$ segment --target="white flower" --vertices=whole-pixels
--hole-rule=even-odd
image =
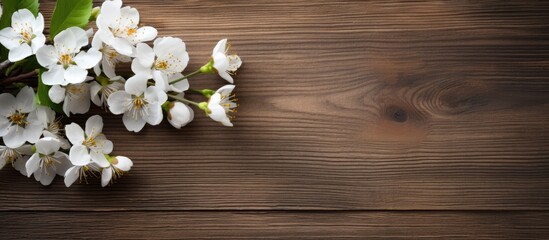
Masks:
[[[37,52],[45,43],[46,39],[43,33],[44,27],[44,18],[40,12],[36,18],[28,9],[21,9],[12,14],[11,27],[6,27],[0,31],[0,43],[9,50],[9,55],[8,57],[9,61],[14,62],[19,61]]]
[[[229,82],[233,84],[233,80],[232,76],[242,64],[242,62],[239,56],[235,54],[233,55],[227,55],[230,47],[227,42],[227,39],[221,39],[217,44],[213,50],[212,54],[213,66],[217,71],[220,76]]]
[[[92,48],[98,49],[103,55],[102,61],[94,67],[94,72],[98,77],[103,71],[107,77],[112,78],[116,77],[115,68],[120,62],[131,62],[131,58],[127,56],[121,54],[116,51],[113,47],[102,42],[96,34],[92,40]]]
[[[27,86],[27,87],[22,88],[16,97],[8,93],[0,94],[0,137],[3,137],[3,140],[6,146],[10,148],[16,148],[21,146],[26,142],[34,143],[39,139],[45,124],[38,118],[35,110],[36,106],[34,100],[35,96],[32,88]]]
[[[94,104],[98,106],[103,106],[106,108],[108,107],[107,102],[108,97],[113,93],[117,91],[121,90],[125,87],[123,83],[124,79],[118,76],[108,80],[104,82],[99,83],[95,81],[90,84],[90,91],[91,99]]]
[[[102,187],[103,187],[107,186],[110,182],[115,180],[120,177],[126,172],[130,171],[131,167],[133,166],[133,162],[128,158],[123,156],[119,156],[115,157],[110,157],[111,162],[110,166],[102,169],[101,180]]]
[[[153,40],[157,35],[157,30],[152,27],[138,27],[139,21],[139,13],[135,8],[127,7],[122,8],[122,0],[114,0],[112,1],[106,1],[102,4],[101,11],[96,21],[98,29],[97,34],[101,40],[103,42],[111,46],[119,53],[128,56],[133,56],[135,51],[135,45],[139,43]]]
[[[216,121],[220,122],[225,126],[232,127],[231,119],[235,117],[229,115],[236,112],[236,107],[238,106],[236,96],[232,92],[236,85],[225,85],[217,90],[210,98],[207,105],[208,109],[207,113],[210,118]]]
[[[167,118],[170,124],[176,128],[179,129],[187,124],[192,121],[194,117],[194,113],[192,109],[187,105],[180,102],[173,102],[168,105],[169,110],[168,111]]]
[[[105,156],[105,154],[111,153],[113,149],[113,144],[102,134],[103,124],[102,118],[98,115],[94,115],[87,120],[85,128],[85,132],[80,126],[74,123],[67,125],[64,129],[69,140],[73,145],[70,150],[69,154],[69,158],[72,164],[76,166],[86,166],[92,162],[101,167],[108,167],[109,163]]]
[[[64,175],[64,182],[67,188],[68,187],[69,187],[78,179],[82,180],[82,178],[86,179],[89,173],[90,174],[95,176],[95,172],[99,170],[98,166],[92,163],[90,163],[90,164],[82,166],[72,166],[68,168]]]
[[[66,115],[70,117],[70,113],[77,114],[82,114],[87,113],[90,107],[90,84],[85,82],[81,83],[69,84],[65,86],[57,85],[53,85],[50,89],[48,94],[53,103],[59,103],[63,102],[63,110]]]
[[[108,100],[109,110],[116,115],[123,114],[123,120],[124,124],[129,131],[139,132],[144,127],[145,123],[149,123],[151,125],[158,125],[163,119],[162,109],[161,105],[168,100],[166,93],[154,86],[147,87],[147,78],[142,75],[136,75],[125,82],[125,91],[119,91],[111,94]]]
[[[169,84],[169,80],[173,79],[174,75],[178,74],[177,77],[182,77],[181,73],[187,65],[189,60],[189,56],[186,50],[185,44],[180,38],[166,37],[155,39],[153,48],[143,42],[137,45],[136,57],[132,63],[132,70],[137,75],[144,75],[155,80],[155,85],[164,91],[172,91],[181,92],[181,88],[184,88],[184,85],[189,85],[187,79],[174,84],[175,86]]]
[[[42,81],[47,85],[62,85],[81,83],[85,81],[88,74],[87,69],[93,68],[101,59],[102,55],[97,49],[91,48],[88,52],[80,51],[80,49],[88,44],[88,37],[86,33],[83,29],[76,27],[70,27],[56,35],[54,39],[54,46],[47,45],[39,49],[36,55],[39,64],[50,69],[42,74]]]
[[[60,119],[56,119],[56,113],[51,108],[44,106],[37,106],[36,112],[38,117],[40,121],[44,123],[44,129],[42,133],[44,137],[50,137],[59,140],[61,144],[61,148],[66,149],[70,149],[70,143],[63,135],[64,130],[60,121]]]
[[[41,182],[42,185],[50,185],[56,174],[63,176],[68,168],[69,168],[68,157],[65,153],[59,151],[61,144],[59,140],[50,137],[46,137],[37,141],[35,145],[36,151],[25,164],[27,175],[29,178],[33,173],[36,180]]]
[[[24,161],[24,157],[29,155],[32,154],[32,147],[29,145],[24,145],[20,147],[16,148],[9,148],[5,146],[0,145],[0,170],[7,164],[11,164],[15,167],[22,161]]]

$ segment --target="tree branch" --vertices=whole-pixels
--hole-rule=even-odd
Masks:
[[[6,78],[2,80],[1,80],[0,84],[4,85],[8,85],[22,80],[28,78],[37,77],[37,71],[32,71],[26,73],[20,74],[16,76]]]

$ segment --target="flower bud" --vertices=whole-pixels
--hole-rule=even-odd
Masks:
[[[169,107],[168,116],[168,120],[171,125],[179,129],[187,124],[192,121],[194,117],[194,113],[192,109],[188,106],[187,105],[180,102],[173,102],[169,104],[168,109]]]

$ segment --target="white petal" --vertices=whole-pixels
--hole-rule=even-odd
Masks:
[[[112,141],[108,140],[105,136],[106,135],[100,135],[95,138],[97,146],[98,151],[100,151],[104,154],[110,154],[113,150],[113,145]]]
[[[102,25],[103,24],[107,26],[111,24],[119,18],[121,13],[120,14],[120,9],[122,5],[122,1],[120,0],[115,0],[111,1],[104,1],[101,7],[100,13],[97,20],[98,21],[98,25]],[[99,17],[104,17],[103,21],[100,21]]]
[[[235,87],[235,85],[229,84],[227,85],[225,85],[220,88],[215,92],[218,93],[222,95],[227,96],[231,95],[231,94]]]
[[[76,84],[84,82],[88,73],[88,71],[76,65],[70,65],[66,70],[64,73],[64,77],[67,82],[69,83]]]
[[[144,75],[148,77],[148,78],[152,78],[152,71],[151,67],[149,67],[143,66],[137,58],[135,58],[132,62],[131,67],[132,71],[137,75]]]
[[[27,9],[22,8],[12,14],[12,27],[18,32],[22,32],[20,31],[24,29],[21,27],[24,27],[29,24],[29,27],[33,27],[34,23],[36,20],[35,16]]]
[[[88,112],[91,104],[90,102],[90,98],[89,91],[88,87],[81,87],[86,89],[84,89],[80,90],[84,92],[79,94],[76,98],[68,98],[66,99],[64,104],[67,104],[67,108],[69,109],[70,113],[79,114],[84,114]],[[87,83],[82,83],[85,84]]]
[[[9,131],[11,123],[10,122],[7,118],[1,117],[0,118],[0,137],[2,137],[6,135]]]
[[[55,65],[55,66],[42,74],[42,80],[45,85],[65,85],[66,83],[64,75],[65,74],[65,70],[62,66],[58,65]]]
[[[108,185],[112,177],[112,171],[111,167],[107,167],[109,168],[103,168],[101,176],[101,183],[102,187],[104,187]]]
[[[103,120],[101,116],[99,115],[93,115],[95,116],[90,117],[86,122],[85,132],[87,137],[91,137],[94,138],[98,135],[102,133],[103,127]]]
[[[147,87],[147,83],[148,79],[147,76],[143,75],[134,75],[127,80],[125,84],[125,91],[133,95],[139,96],[142,95]]]
[[[128,56],[133,56],[135,50],[134,47],[128,40],[121,38],[116,37],[114,40],[113,45],[112,45],[115,50],[121,54]]]
[[[159,103],[152,103],[154,104],[149,104],[147,105],[148,109],[148,115],[144,116],[146,117],[145,121],[151,125],[156,125],[160,124],[163,118],[163,114],[161,104]]]
[[[168,120],[171,125],[178,129],[190,122],[191,118],[191,110],[184,104],[180,102],[174,102],[172,107],[169,111]]]
[[[138,37],[138,38],[141,42],[145,42],[150,41],[156,38],[158,32],[157,31],[155,28],[148,26],[138,28],[136,33]]]
[[[37,141],[35,145],[37,153],[38,153],[46,155],[51,155],[58,151],[60,148],[60,141],[54,138],[49,137],[45,137]]]
[[[26,172],[26,176],[29,177],[35,172],[37,171],[40,165],[41,158],[40,158],[38,153],[34,153],[26,163],[25,166]]]
[[[32,39],[31,44],[32,49],[33,53],[35,53],[41,48],[45,45],[46,38],[45,35],[40,33],[41,34],[38,34]]]
[[[141,131],[146,123],[146,121],[138,115],[137,118],[134,118],[130,113],[126,112],[123,116],[123,122],[128,131],[138,132]]]
[[[76,166],[83,166],[89,164],[91,160],[90,154],[86,146],[81,145],[77,145],[72,147],[71,148],[69,154],[69,158],[72,164]]]
[[[26,43],[24,43],[19,46],[11,49],[10,51],[9,49],[9,54],[8,58],[10,62],[16,62],[21,60],[33,54],[32,48]]]
[[[0,94],[0,102],[2,105],[2,107],[0,107],[0,115],[5,117],[9,117],[11,112],[11,111],[15,110],[16,99],[15,98],[12,94],[7,93],[4,93]]]
[[[66,171],[64,181],[66,187],[70,187],[79,177],[80,166],[73,166]]]
[[[132,166],[133,166],[133,162],[128,158],[123,156],[118,156],[116,157],[115,157],[118,163],[114,164],[114,166],[122,171],[126,172],[130,171]]]
[[[36,51],[36,57],[38,61],[39,64],[44,67],[49,67],[57,63],[58,61],[58,54],[54,46],[49,45],[45,45]]]
[[[27,125],[25,129],[23,134],[25,140],[31,143],[35,143],[39,139],[42,134],[44,127],[44,125],[40,124],[30,124],[32,125]]]
[[[20,127],[15,125],[10,127],[7,133],[3,138],[4,143],[7,147],[12,148],[16,148],[22,146],[26,141],[25,137],[23,133],[23,129]]]
[[[71,123],[71,124],[65,126],[65,133],[70,142],[74,145],[80,145],[85,140],[84,131],[79,125],[75,123]]]
[[[48,167],[49,169],[47,173],[42,174],[42,176],[40,178],[40,182],[43,186],[47,186],[51,184],[56,175],[55,173],[54,175],[54,169],[52,167]]]
[[[153,73],[153,78],[155,82],[155,86],[165,92],[169,91],[170,90],[170,86],[168,81],[168,77],[167,74],[162,72],[163,71],[154,70]]]
[[[124,91],[118,91],[113,93],[112,93],[107,100],[108,105],[111,112],[116,115],[122,114],[128,110],[127,107],[131,100],[131,95],[128,93]]]
[[[19,43],[20,35],[14,29],[10,27],[6,27],[0,31],[0,42],[2,45],[8,49],[12,49],[21,45],[20,41]]]
[[[98,106],[102,106],[101,99],[100,101],[99,91],[101,91],[102,87],[100,84],[95,81],[90,84],[90,96],[93,103]]]
[[[42,33],[44,29],[44,18],[42,14],[40,13],[39,12],[34,23],[33,30],[34,34]]]
[[[53,85],[50,89],[48,93],[49,98],[55,103],[61,103],[65,98],[65,88],[60,86],[61,85]]]
[[[221,39],[216,45],[213,50],[212,53],[212,55],[215,55],[217,53],[221,53],[225,54],[227,43],[227,39]]]
[[[21,111],[25,113],[28,113],[32,111],[36,108],[35,101],[35,96],[33,88],[27,86],[22,88],[19,92],[16,97],[16,107]]]
[[[180,54],[175,54],[175,52],[182,53],[180,52],[185,52],[185,44],[180,38],[168,37],[163,37],[155,40],[154,45],[154,52],[158,57],[162,59],[167,57],[167,56],[171,54],[178,55]]]
[[[170,85],[170,90],[175,92],[180,93],[185,91],[189,89],[190,85],[189,86],[189,81],[186,79],[184,79],[174,84]]]
[[[162,104],[167,101],[167,94],[160,89],[160,88],[154,86],[150,86],[145,92],[144,96],[148,103],[157,103]]]
[[[228,82],[230,83],[234,83],[234,81],[231,75],[226,72],[223,72],[219,71],[218,74],[224,79]]]
[[[80,52],[76,57],[75,55],[74,60],[78,66],[84,69],[89,69],[93,67],[99,63],[100,60],[101,62],[102,54],[96,49],[92,48],[87,51],[89,52]]]
[[[103,168],[108,167],[110,164],[108,160],[106,158],[103,153],[95,151],[90,151],[90,155],[93,162],[97,164],[99,166]]]
[[[136,49],[136,58],[142,66],[146,67],[147,68],[151,68],[154,62],[155,55],[155,51],[148,45],[144,43],[138,43]]]
[[[115,71],[115,66],[110,64],[108,60],[104,59],[103,58],[102,65],[103,71],[108,78],[112,78],[116,76]]]
[[[113,34],[110,30],[109,31],[107,26],[106,29],[101,29],[101,28],[96,32],[96,36],[97,36],[105,43],[109,45],[113,45],[114,43],[115,38]],[[99,23],[102,16],[100,15],[97,20],[98,20],[97,23]]]

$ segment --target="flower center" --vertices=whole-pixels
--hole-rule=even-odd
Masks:
[[[129,36],[135,35],[134,34],[138,31],[134,28],[129,28],[128,30],[127,28],[126,34]]]
[[[32,39],[33,39],[33,35],[29,32],[27,31],[23,31],[20,33],[22,37],[24,42],[31,43]]]
[[[83,92],[81,87],[77,86],[78,85],[74,85],[70,84],[68,88],[69,92],[70,93],[74,95],[77,95]]]
[[[9,117],[10,122],[17,125],[21,127],[24,127],[29,123],[26,121],[27,115],[26,113],[22,113],[18,111],[17,111]]]
[[[234,94],[228,95],[221,94],[221,98],[220,105],[224,108],[227,115],[230,119],[234,119],[236,118],[235,114],[237,113],[237,109],[236,108],[240,105],[238,104],[237,103],[238,99],[236,96],[236,94],[232,93]]]
[[[59,61],[65,68],[70,67],[68,66],[72,63],[72,59],[71,55],[67,54],[64,54],[60,56]]]
[[[132,102],[135,109],[139,110],[140,109],[144,107],[145,104],[146,106],[146,102],[143,98],[139,97],[135,97]]]
[[[163,60],[159,61],[156,61],[155,65],[155,69],[160,70],[165,70],[167,69],[169,65],[167,61]]]
[[[88,137],[87,140],[86,138],[82,144],[83,145],[89,148],[95,147],[97,143],[96,142],[94,138]]]

